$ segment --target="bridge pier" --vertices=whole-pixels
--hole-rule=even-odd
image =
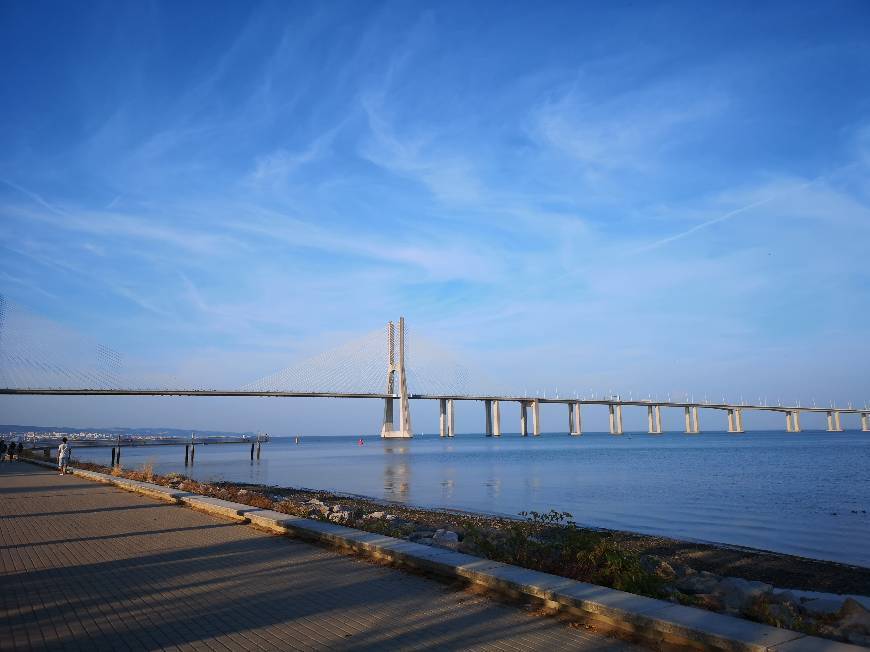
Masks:
[[[455,435],[455,408],[453,399],[447,399],[447,433],[449,438],[453,438]]]
[[[740,433],[744,432],[742,422],[742,414],[740,408],[727,409],[728,419],[728,432],[733,433]]]
[[[528,402],[524,401],[520,401],[520,433],[522,437],[528,437],[528,415],[527,411],[528,407]]]
[[[662,429],[660,407],[659,405],[654,406],[650,405],[648,408],[648,432],[651,434],[662,434]]]
[[[501,437],[500,418],[500,402],[497,400],[492,400],[492,424],[493,428],[492,435],[496,437]]]
[[[569,434],[573,436],[578,436],[582,434],[581,409],[581,405],[579,401],[568,403],[569,411]]]
[[[442,397],[439,401],[439,436],[443,438],[447,436],[447,400]]]
[[[532,403],[532,410],[533,432],[533,436],[540,436],[540,418],[539,409],[540,403],[536,398]]]
[[[799,411],[795,410],[790,410],[786,412],[786,428],[787,432],[801,432],[800,417]]]
[[[492,400],[488,399],[484,400],[485,414],[485,419],[486,437],[492,437],[493,435],[492,405]]]
[[[609,418],[610,434],[615,435],[623,435],[622,414],[622,405],[620,404],[615,405],[611,403],[609,406]]]
[[[381,437],[387,437],[389,432],[390,433],[395,430],[394,425],[394,402],[393,398],[385,398],[384,415],[382,426]]]
[[[700,427],[698,410],[698,406],[685,406],[685,434],[700,434]]]
[[[840,416],[840,411],[827,411],[827,431],[832,432],[838,432],[842,431]]]
[[[862,431],[866,432],[870,432],[870,413],[861,413],[861,421]]]

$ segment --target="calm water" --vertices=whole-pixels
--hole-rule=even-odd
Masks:
[[[707,432],[700,436],[628,434],[621,437],[592,433],[574,439],[564,434],[545,434],[538,438],[510,435],[489,439],[479,435],[463,435],[451,440],[430,436],[399,442],[369,438],[359,447],[356,437],[304,437],[299,445],[279,438],[265,445],[260,462],[250,462],[246,446],[199,446],[190,473],[196,479],[222,479],[291,487],[326,489],[412,504],[511,515],[527,510],[571,512],[577,522],[597,526],[754,547],[870,567],[870,434],[857,432],[834,433],[807,431],[797,434],[756,431],[739,436]],[[182,446],[124,449],[125,467],[153,460],[156,472],[185,472]],[[79,449],[74,452],[77,458],[109,463],[110,449]]]

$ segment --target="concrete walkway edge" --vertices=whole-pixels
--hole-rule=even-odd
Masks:
[[[172,503],[181,504],[212,515],[248,523],[258,528],[345,550],[449,578],[460,578],[514,598],[528,596],[546,601],[547,605],[558,609],[600,630],[628,636],[656,646],[760,652],[857,652],[864,648],[765,625],[742,619],[611,589],[449,550],[431,547],[387,536],[209,497],[158,485],[86,470],[71,468],[74,475]],[[27,462],[52,468],[57,466],[43,461],[21,458]]]

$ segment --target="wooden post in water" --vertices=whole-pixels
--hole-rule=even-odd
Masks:
[[[261,442],[257,441],[256,454],[256,458],[259,462],[260,459],[261,451]]]
[[[114,445],[111,450],[111,466],[114,467],[115,465],[115,461],[116,451]]]
[[[255,445],[252,441],[251,445],[250,454],[250,458],[252,462],[254,460],[255,446]]]
[[[185,448],[185,452],[184,463],[185,467],[187,467],[189,463],[189,449],[190,445],[186,443]]]
[[[194,462],[195,450],[195,445],[191,443],[190,448],[190,463],[192,466]]]

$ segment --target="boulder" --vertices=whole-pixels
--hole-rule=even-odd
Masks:
[[[807,600],[805,599],[800,601],[800,607],[803,612],[814,617],[818,617],[833,616],[839,614],[847,598],[838,596],[839,597],[823,597]]]
[[[353,515],[349,510],[338,510],[330,512],[328,516],[328,520],[338,523],[344,523],[351,520]]]
[[[778,590],[774,589],[768,598],[771,603],[776,604],[781,604],[800,605],[800,600],[791,590]]]
[[[382,511],[377,511],[365,515],[363,518],[365,520],[377,520],[387,518],[388,515]]]
[[[679,579],[693,575],[697,574],[696,570],[684,564],[674,563],[671,565],[675,573],[675,577]]]
[[[653,555],[645,555],[640,558],[641,566],[649,573],[667,581],[673,580],[676,576],[676,572],[672,566],[660,557]]]
[[[413,542],[419,542],[419,540],[423,538],[427,538],[431,539],[435,533],[433,530],[417,530],[409,535],[408,539]]]
[[[701,594],[710,594],[715,592],[720,581],[720,577],[712,573],[702,571],[702,572],[689,575],[679,579],[675,584],[676,588],[685,593],[694,595]]]
[[[453,550],[457,550],[459,547],[459,537],[457,533],[453,531],[445,529],[437,529],[433,536],[433,541],[435,545]]]
[[[724,606],[719,595],[711,593],[702,593],[694,595],[696,605],[705,609],[712,611],[720,612],[724,610]]]
[[[770,618],[775,622],[777,626],[788,629],[792,629],[799,618],[795,612],[791,603],[781,603],[779,604],[767,604],[767,610]]]
[[[309,507],[311,510],[310,514],[314,515],[315,517],[319,514],[320,515],[325,515],[329,514],[331,510],[330,507],[323,502],[317,499],[311,499],[305,503],[305,506]]]
[[[847,598],[844,602],[839,614],[840,620],[838,624],[838,629],[844,630],[851,634],[866,636],[870,635],[870,610],[866,609],[863,605],[853,598]],[[849,640],[853,640],[850,635]]]
[[[718,585],[715,592],[720,595],[723,604],[727,610],[740,612],[749,608],[756,599],[771,592],[773,587],[769,584],[757,581],[749,581],[741,578],[731,577],[725,577]]]

